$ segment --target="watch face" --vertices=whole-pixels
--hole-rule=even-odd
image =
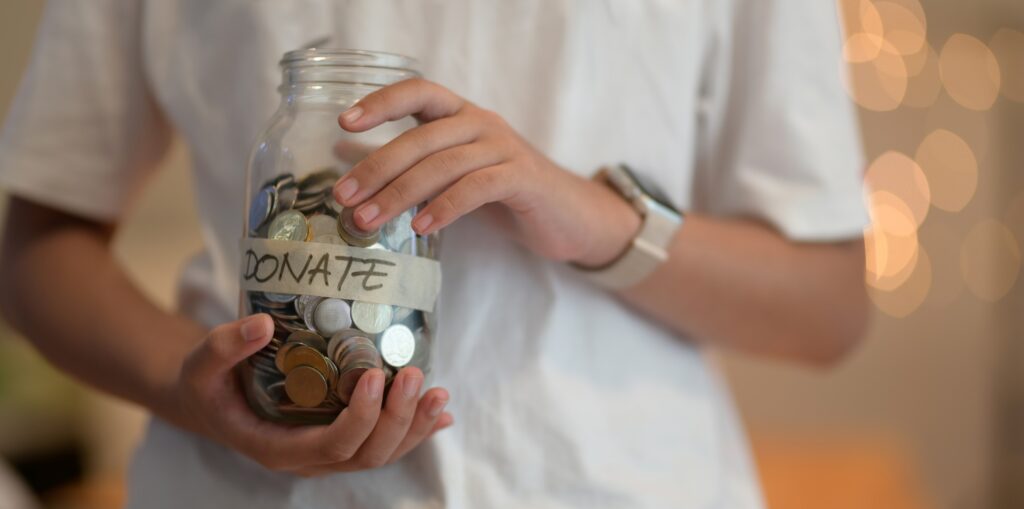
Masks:
[[[671,202],[661,188],[651,180],[646,177],[635,172],[626,166],[621,164],[620,168],[633,180],[643,193],[653,199],[661,205],[679,215],[679,212]]]

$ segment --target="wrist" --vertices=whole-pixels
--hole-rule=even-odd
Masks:
[[[571,261],[580,266],[587,268],[598,268],[611,264],[627,251],[642,226],[642,217],[635,209],[613,190],[606,185],[589,179],[583,179],[587,193],[590,197],[587,201],[593,204],[588,219],[588,233],[585,237],[587,244],[579,257]]]

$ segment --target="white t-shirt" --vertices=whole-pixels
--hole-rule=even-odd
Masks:
[[[448,0],[307,0],[299,2],[223,0],[51,0],[46,12],[33,58],[0,140],[0,185],[18,195],[89,217],[111,220],[122,214],[135,188],[162,153],[173,130],[190,145],[206,253],[187,267],[181,290],[183,310],[209,325],[235,318],[245,164],[253,142],[278,104],[279,56],[320,36],[331,36],[333,46],[396,52],[418,58],[423,74],[488,109],[495,110],[540,150],[569,170],[587,175],[604,163],[626,162],[652,177],[684,211],[757,217],[799,241],[858,237],[865,223],[860,181],[861,157],[854,116],[840,83],[840,33],[834,2],[811,0]],[[447,507],[466,508],[668,507],[742,509],[763,507],[746,447],[724,388],[694,345],[590,285],[567,267],[534,256],[472,215],[444,231],[443,282],[433,382],[449,389],[456,423],[400,462],[377,470],[306,479],[268,472],[236,452],[154,420],[130,472],[130,508]]]

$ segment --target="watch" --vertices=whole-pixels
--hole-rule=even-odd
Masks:
[[[593,176],[594,180],[606,184],[630,204],[641,217],[642,223],[638,232],[624,252],[607,265],[594,268],[573,265],[599,286],[611,289],[621,289],[633,286],[651,274],[657,267],[668,259],[668,248],[675,234],[684,222],[684,217],[669,201],[660,188],[625,165],[603,167]]]

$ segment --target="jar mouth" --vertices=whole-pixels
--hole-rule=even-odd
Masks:
[[[326,48],[304,48],[286,52],[279,63],[283,68],[306,67],[350,67],[375,68],[399,71],[406,71],[417,75],[418,62],[413,58],[395,53],[350,49]]]

